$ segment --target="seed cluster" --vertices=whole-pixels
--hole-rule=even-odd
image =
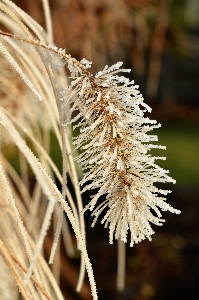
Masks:
[[[94,77],[87,72],[73,78],[71,85],[63,94],[62,100],[65,106],[71,105],[69,117],[77,110],[77,114],[71,121],[67,121],[66,125],[71,122],[75,123],[74,128],[79,127],[80,133],[74,140],[75,147],[83,151],[76,159],[86,172],[79,185],[84,185],[82,192],[98,188],[98,192],[92,196],[91,200],[84,210],[90,209],[94,218],[92,226],[94,226],[100,214],[105,210],[105,215],[101,221],[107,228],[109,225],[109,239],[112,244],[114,237],[127,243],[127,232],[131,232],[130,246],[146,238],[150,240],[153,233],[150,223],[162,225],[163,220],[160,210],[181,213],[165,202],[165,196],[171,191],[158,189],[153,183],[160,182],[176,182],[166,174],[169,173],[155,163],[155,159],[166,159],[162,157],[153,157],[148,152],[153,148],[165,149],[166,148],[149,143],[157,140],[157,136],[147,134],[153,129],[161,126],[155,121],[145,117],[143,113],[152,111],[144,102],[142,96],[133,82],[123,76],[118,76],[119,72],[131,71],[120,68],[123,63],[119,62],[110,68],[106,67]],[[100,202],[100,197],[106,193],[106,199]],[[73,70],[73,74],[77,74],[77,70]]]

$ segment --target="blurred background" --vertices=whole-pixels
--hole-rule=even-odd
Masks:
[[[103,69],[106,64],[110,65],[123,60],[125,68],[131,68],[132,72],[129,76],[138,84],[147,104],[152,107],[152,112],[149,117],[161,123],[162,127],[156,131],[159,137],[159,144],[166,145],[167,149],[165,153],[161,151],[160,156],[167,155],[167,161],[161,161],[160,165],[170,170],[170,175],[177,180],[176,186],[168,186],[173,192],[169,197],[168,202],[174,207],[181,210],[181,215],[164,214],[166,221],[163,227],[153,228],[156,232],[151,242],[145,241],[131,248],[127,246],[126,287],[123,293],[116,293],[117,247],[116,241],[113,246],[108,244],[108,231],[98,222],[94,229],[90,229],[91,217],[86,213],[87,229],[88,251],[93,267],[100,300],[110,299],[139,300],[166,300],[170,299],[193,300],[199,299],[199,228],[198,224],[199,208],[199,0],[194,0],[50,0],[55,44],[79,60],[84,57],[93,62],[91,72],[96,72]],[[68,261],[66,257],[62,257],[65,268],[62,273],[62,288],[68,299],[91,299],[89,292],[81,293],[79,297],[73,290],[78,271],[79,259],[77,254],[77,259]],[[45,27],[41,0],[28,1],[24,0],[15,0],[14,2],[32,16],[40,24]],[[52,148],[52,155],[56,159],[56,149]],[[85,291],[89,290],[88,284],[84,284]],[[88,199],[89,195],[85,194],[85,204]],[[61,161],[56,161],[59,166]],[[157,151],[153,153],[158,156]]]

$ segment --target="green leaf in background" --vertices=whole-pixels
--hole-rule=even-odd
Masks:
[[[166,156],[166,161],[158,161],[157,163],[164,168],[170,170],[170,174],[177,182],[177,184],[199,184],[199,123],[177,122],[179,123],[163,123],[161,128],[155,132],[158,136],[158,144],[166,146],[166,151],[158,150],[153,150],[152,155]]]

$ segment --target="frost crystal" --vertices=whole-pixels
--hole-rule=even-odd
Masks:
[[[133,82],[123,76],[115,75],[119,72],[129,71],[120,68],[123,63],[119,62],[110,68],[106,67],[94,77],[87,73],[75,78],[71,84],[72,93],[64,95],[62,100],[72,105],[70,114],[76,110],[80,113],[72,121],[77,122],[75,126],[80,128],[80,135],[74,139],[74,145],[84,151],[76,159],[86,171],[79,185],[84,185],[82,192],[91,189],[99,188],[98,190],[84,210],[90,209],[94,218],[93,227],[101,213],[105,212],[102,222],[105,227],[109,227],[109,235],[110,243],[114,242],[112,238],[120,239],[126,242],[128,231],[131,233],[130,246],[146,238],[150,239],[154,232],[151,227],[151,223],[161,226],[163,222],[161,210],[179,214],[181,212],[173,208],[167,203],[165,197],[170,191],[158,189],[153,183],[176,182],[166,174],[169,172],[158,166],[155,162],[160,157],[152,157],[148,152],[153,148],[164,148],[150,143],[157,140],[156,136],[146,134],[151,130],[160,126],[157,122],[144,117],[144,111],[152,111],[143,101],[142,96]],[[99,198],[106,193],[106,199],[103,201]],[[91,179],[93,183],[88,183]]]
[[[79,62],[84,65],[85,65],[85,67],[86,69],[91,67],[92,63],[92,62],[89,61],[84,58]]]

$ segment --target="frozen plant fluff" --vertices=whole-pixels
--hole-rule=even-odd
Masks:
[[[75,110],[79,112],[72,120],[65,123],[77,122],[74,127],[79,127],[80,133],[74,140],[74,145],[83,151],[79,156],[75,158],[86,172],[79,184],[84,186],[82,191],[98,188],[98,192],[92,196],[91,200],[84,210],[90,209],[94,218],[92,226],[94,226],[100,214],[104,214],[101,223],[109,228],[109,239],[112,244],[114,237],[127,243],[127,235],[130,230],[130,246],[146,238],[151,240],[151,236],[154,232],[150,224],[161,225],[164,221],[160,210],[179,214],[181,212],[173,208],[167,203],[165,197],[170,191],[157,188],[153,183],[160,182],[176,182],[166,174],[169,173],[155,163],[157,159],[166,159],[162,157],[154,157],[148,152],[153,148],[165,149],[166,148],[149,143],[157,140],[157,136],[147,134],[153,129],[161,126],[155,121],[145,117],[143,113],[152,111],[144,102],[142,96],[133,82],[123,76],[118,76],[119,72],[130,72],[121,68],[122,62],[118,63],[110,67],[106,67],[94,77],[85,69],[78,76],[74,77],[70,87],[63,94],[62,101],[71,105],[70,116]],[[106,193],[106,198],[103,202],[99,197]],[[89,63],[83,59],[82,63],[89,67]],[[78,74],[74,69],[73,74]]]

